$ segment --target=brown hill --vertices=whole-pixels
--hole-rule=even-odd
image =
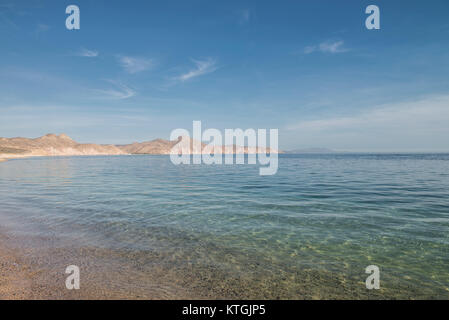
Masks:
[[[63,156],[86,155],[109,155],[126,154],[121,150],[113,145],[81,144],[76,142],[66,135],[62,134],[58,136],[54,134],[47,134],[45,136],[33,139],[25,138],[0,138],[0,158],[11,158],[33,156]]]
[[[170,154],[172,148],[180,142],[185,142],[186,146],[190,145],[190,154],[200,154],[208,144],[198,142],[188,137],[179,137],[178,140],[172,141],[160,139],[139,143],[136,142],[128,145],[118,145],[117,147],[126,153],[135,154],[153,154],[157,155],[166,154]],[[270,148],[243,147],[234,145],[227,147],[223,146],[216,146],[212,148],[211,153],[215,152],[218,154],[232,153],[237,154],[260,153],[267,152],[265,153],[273,152],[278,153],[278,150],[270,150]]]
[[[116,145],[119,149],[126,153],[133,154],[170,154],[170,151],[172,148],[178,141],[172,141],[161,139],[154,140],[140,143],[134,142],[136,143],[125,145]]]
[[[65,156],[88,155],[109,155],[132,154],[146,154],[163,155],[169,154],[173,147],[179,143],[185,142],[191,154],[199,154],[204,151],[206,144],[196,142],[192,139],[188,137],[179,137],[178,140],[173,141],[158,139],[146,142],[123,145],[116,145],[80,144],[64,134],[59,135],[51,134],[45,136],[33,139],[25,138],[0,138],[0,159],[19,158],[33,156]],[[234,145],[227,148],[224,146],[217,146],[205,151],[213,153],[215,149],[217,154],[232,153],[242,154],[270,152],[276,153],[279,151],[268,148],[243,147]]]

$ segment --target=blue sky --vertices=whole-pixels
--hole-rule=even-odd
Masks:
[[[20,136],[35,137],[50,133],[66,133],[79,142],[127,143],[168,137],[174,128],[191,129],[193,120],[201,120],[204,128],[279,128],[281,149],[321,147],[353,151],[449,151],[449,4],[448,0],[417,1],[382,0],[362,1],[190,1],[104,1],[98,0],[18,1],[0,0],[0,137]],[[81,29],[69,31],[65,26],[65,7],[71,4],[79,5],[81,13]],[[365,29],[365,8],[371,4],[379,5],[381,13],[381,30]]]

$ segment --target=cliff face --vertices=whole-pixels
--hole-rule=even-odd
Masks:
[[[112,145],[82,144],[76,142],[66,135],[62,134],[58,136],[53,134],[49,134],[42,137],[33,139],[23,138],[0,138],[0,158],[10,158],[32,156],[63,156],[86,155],[113,155],[124,154],[127,153]]]

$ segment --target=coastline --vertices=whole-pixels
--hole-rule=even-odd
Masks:
[[[7,162],[5,161],[16,159],[20,159],[32,157],[36,157],[34,155],[30,155],[12,154],[0,154],[0,163],[3,162]]]
[[[33,158],[42,158],[49,157],[53,158],[66,157],[81,157],[86,156],[84,157],[90,156],[88,157],[95,156],[146,156],[144,155],[151,156],[169,156],[169,154],[163,153],[125,153],[123,154],[67,154],[45,155],[36,155],[32,154],[24,155],[12,155],[0,154],[0,163],[5,162],[9,160],[26,159]],[[259,154],[257,153],[248,153],[251,154]],[[282,154],[281,152],[276,154]]]
[[[54,158],[63,157],[73,157],[92,156],[121,156],[132,155],[130,154],[82,154],[62,155],[10,155],[4,155],[0,154],[0,163],[5,162],[9,160],[26,159],[33,158],[56,157]]]
[[[45,155],[41,155],[25,154],[26,155],[18,154],[0,154],[0,163],[3,162],[5,162],[9,160],[22,159],[37,157],[46,157]]]

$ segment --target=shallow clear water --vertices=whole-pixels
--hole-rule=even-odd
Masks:
[[[449,298],[449,155],[342,155],[280,155],[278,173],[273,176],[259,176],[257,165],[208,166],[204,165],[174,166],[168,156],[125,156],[40,158],[13,160],[0,164],[0,222],[16,235],[60,239],[51,243],[57,248],[59,241],[81,248],[97,248],[125,253],[116,259],[121,264],[132,264],[134,272],[151,273],[150,265],[160,267],[174,278],[186,278],[209,297],[290,298]],[[375,292],[365,289],[365,267],[374,264],[381,269],[381,290]],[[132,281],[123,281],[118,284],[133,290]]]

